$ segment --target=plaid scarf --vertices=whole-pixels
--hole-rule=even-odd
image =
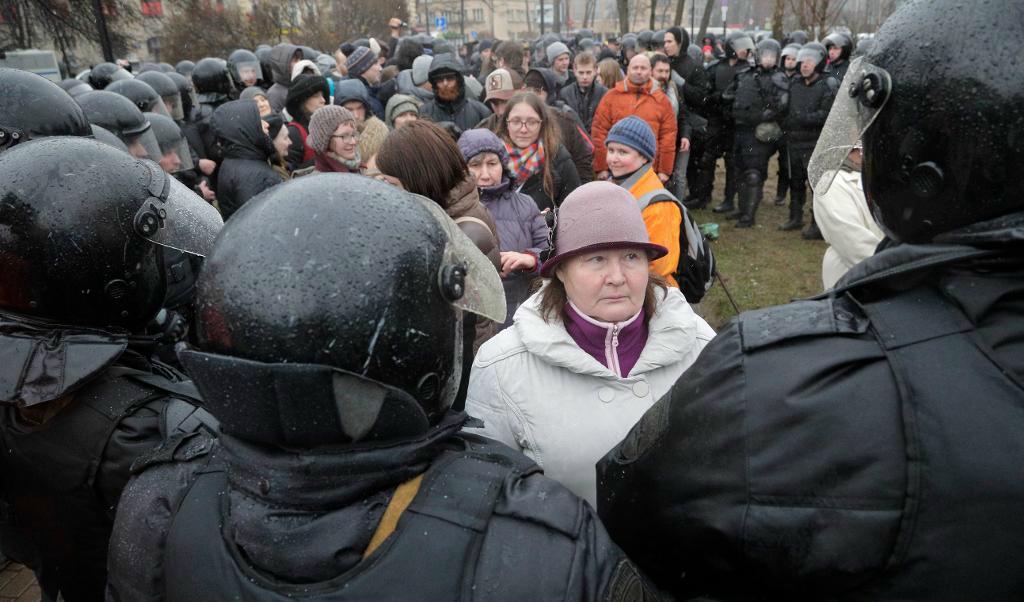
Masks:
[[[538,141],[524,149],[520,149],[513,144],[506,143],[505,145],[510,157],[509,167],[516,175],[516,179],[520,184],[525,183],[528,178],[542,169],[544,164],[545,154],[542,142]]]

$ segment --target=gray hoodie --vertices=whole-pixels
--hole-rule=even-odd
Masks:
[[[288,89],[291,85],[291,62],[294,55],[301,48],[291,44],[283,43],[277,45],[271,50],[270,59],[274,84],[267,92],[268,99],[274,111],[280,113],[285,107]]]

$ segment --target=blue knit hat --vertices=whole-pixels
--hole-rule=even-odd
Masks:
[[[649,125],[641,118],[634,116],[628,116],[615,123],[608,133],[604,145],[614,142],[622,144],[635,150],[649,160],[653,160],[656,153],[656,140],[653,132]]]

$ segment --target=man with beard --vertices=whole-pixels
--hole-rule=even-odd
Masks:
[[[420,109],[420,115],[436,122],[452,122],[463,130],[471,129],[490,114],[490,110],[482,103],[477,100],[466,97],[465,80],[460,66],[453,55],[449,53],[442,53],[433,58],[429,72],[429,80],[434,90],[434,98],[423,105]]]

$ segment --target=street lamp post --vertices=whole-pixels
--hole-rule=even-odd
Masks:
[[[722,23],[723,29],[722,33],[723,37],[727,35],[727,16],[728,6],[727,4],[728,0],[722,0],[721,13],[722,11]]]

